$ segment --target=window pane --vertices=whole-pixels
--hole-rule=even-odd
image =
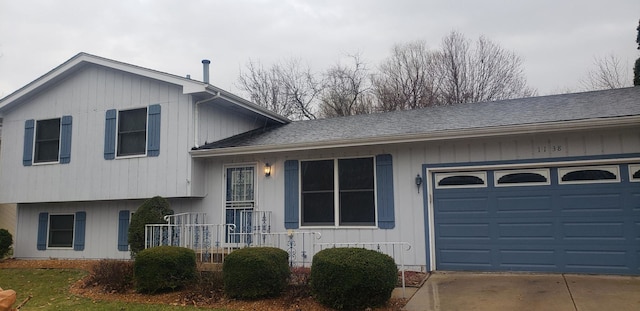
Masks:
[[[369,190],[365,191],[340,191],[340,225],[375,225],[375,215],[374,190]]]
[[[334,160],[322,160],[320,161],[307,161],[301,163],[302,185],[302,192],[309,191],[333,190],[334,186]]]
[[[246,201],[250,201],[254,200],[254,167],[239,167],[235,168],[227,168],[226,177],[227,187],[226,198],[227,202]]]
[[[341,191],[345,190],[364,189],[374,189],[373,164],[373,158],[361,158],[359,159],[339,159],[339,186]]]
[[[302,195],[302,225],[334,225],[335,220],[334,203],[334,192],[332,191],[326,192],[304,193]]]
[[[521,183],[544,183],[548,181],[546,177],[536,173],[514,173],[512,174],[504,175],[498,179],[498,184]]]
[[[47,162],[54,162],[58,161],[59,151],[60,127],[60,119],[53,119],[49,120],[43,120],[37,121],[36,130],[34,163]]]
[[[49,240],[48,247],[72,247],[73,239],[74,215],[51,215],[49,221]]]
[[[447,186],[470,185],[483,185],[484,181],[480,178],[476,176],[460,175],[456,176],[453,176],[447,177],[439,181],[438,185],[443,186]]]
[[[138,155],[146,153],[146,134],[147,112],[146,108],[132,110],[120,111],[118,115],[118,156]]]
[[[599,180],[614,180],[617,178],[616,175],[611,172],[603,170],[599,170],[585,170],[573,171],[566,174],[562,177],[562,181],[578,181]]]

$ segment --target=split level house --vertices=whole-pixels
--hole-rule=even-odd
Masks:
[[[208,83],[208,67],[202,82],[88,54],[81,53],[0,101],[0,116],[3,120],[0,162],[0,203],[17,204],[15,258],[130,258],[126,235],[130,218],[144,200],[156,196],[166,197],[177,215],[167,218],[167,226],[148,227],[148,244],[177,243],[195,248],[267,244],[287,249],[293,263],[309,263],[314,253],[325,247],[359,244],[389,252],[403,265],[427,271],[440,270],[568,272],[640,275],[640,87],[546,96],[294,122]]]

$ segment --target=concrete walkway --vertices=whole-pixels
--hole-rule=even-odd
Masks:
[[[619,311],[640,310],[640,277],[563,274],[526,274],[504,273],[437,272],[431,275],[421,288],[411,297],[404,310],[408,311],[455,310],[568,310],[572,311],[603,310]]]

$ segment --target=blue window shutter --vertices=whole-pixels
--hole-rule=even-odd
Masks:
[[[35,121],[32,119],[25,121],[24,145],[23,152],[23,166],[31,166],[32,164],[33,151],[34,139],[34,129]]]
[[[115,159],[115,148],[117,125],[116,121],[117,112],[114,108],[106,111],[105,129],[104,154],[104,160],[111,160]]]
[[[63,116],[61,120],[60,155],[60,163],[65,164],[70,163],[71,150],[72,128],[72,116]]]
[[[158,104],[148,106],[148,132],[147,151],[147,155],[153,157],[159,156],[160,150],[160,138],[161,108],[162,107]]]
[[[74,239],[74,251],[83,251],[85,246],[85,238],[86,216],[86,212],[80,211],[81,212],[76,212],[75,217],[75,221],[74,232],[75,230]]]
[[[48,227],[48,213],[44,212],[39,214],[37,234],[37,250],[46,250],[47,243]]]
[[[285,229],[297,229],[299,226],[299,167],[297,160],[287,160],[285,163],[285,200],[284,204],[285,214]]]
[[[377,191],[378,226],[381,229],[393,229],[395,226],[394,203],[393,171],[392,158],[391,154],[382,154],[376,156],[376,169]]]
[[[123,210],[119,211],[118,234],[118,251],[128,251],[128,235],[130,220],[130,210]]]

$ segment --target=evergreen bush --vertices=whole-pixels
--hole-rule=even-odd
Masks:
[[[255,299],[267,297],[274,297],[280,295],[287,285],[288,279],[290,272],[288,265],[288,253],[281,249],[270,247],[250,247],[237,250],[226,256],[223,265],[223,274],[224,290],[226,295],[232,298],[245,299]]]
[[[196,276],[196,257],[194,251],[183,247],[167,246],[160,246],[143,250],[138,253],[135,259],[134,266],[134,278],[136,290],[143,293],[153,293],[178,289],[194,281]]]
[[[10,253],[11,247],[13,243],[12,235],[11,234],[8,230],[4,229],[0,229],[0,259],[4,258],[6,256]]]
[[[170,205],[168,201],[160,196],[156,196],[145,201],[136,211],[131,218],[128,234],[128,242],[130,246],[132,257],[135,257],[137,253],[143,250],[145,246],[145,225],[150,224],[166,224],[164,216],[173,214],[173,210],[170,209]]]
[[[313,258],[311,272],[311,288],[314,295],[319,302],[326,306],[338,309],[362,309],[382,305],[390,298],[397,281],[397,267],[394,261],[390,256],[371,250],[356,248],[330,248],[318,252]]]

